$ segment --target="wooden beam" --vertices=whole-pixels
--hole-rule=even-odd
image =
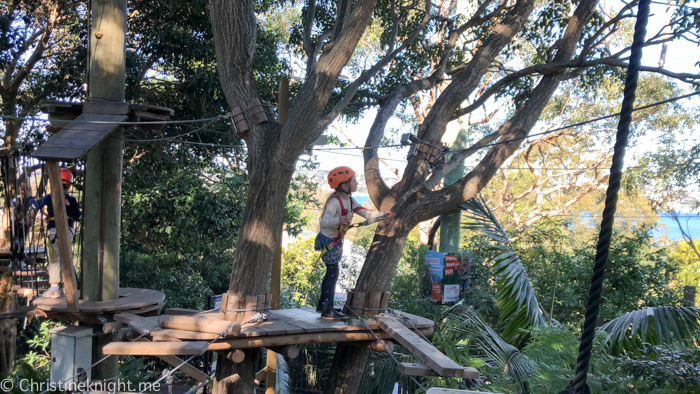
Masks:
[[[376,341],[375,336],[368,332],[323,332],[289,335],[279,335],[259,337],[229,339],[213,343],[209,346],[209,350],[225,350],[236,349],[257,348],[264,347],[268,348],[280,346],[323,343],[340,342],[367,341]],[[384,332],[375,332],[380,339],[391,339],[390,335]],[[424,335],[432,335],[433,327],[419,330]]]
[[[245,358],[245,354],[242,350],[238,349],[233,349],[233,350],[229,352],[226,356],[229,360],[237,364],[243,362]]]
[[[399,366],[399,371],[402,375],[415,376],[439,376],[435,371],[426,364],[406,363],[401,363]]]
[[[413,354],[419,358],[441,376],[446,377],[469,378],[479,378],[479,372],[472,368],[460,366],[448,357],[442,353],[430,343],[425,341],[391,316],[376,316],[375,319],[383,330]]]
[[[266,366],[255,374],[255,383],[259,383],[266,379],[266,376],[268,371],[268,367]]]
[[[57,162],[53,161],[46,161],[46,167],[49,173],[49,178],[51,186],[52,201],[58,246],[59,251],[61,274],[64,286],[64,292],[66,296],[66,304],[69,311],[78,311],[77,284],[72,259],[72,245],[68,224],[63,186],[62,184],[60,170]]]
[[[183,316],[172,316],[164,315],[159,317],[158,323],[161,327],[181,330],[216,334],[220,334],[226,330],[227,337],[234,337],[240,335],[241,324],[237,322],[233,322],[209,319],[205,317]],[[256,301],[257,303],[257,297],[254,297]]]
[[[268,349],[275,353],[280,354],[289,359],[295,359],[300,353],[298,346],[294,345],[289,345],[285,346],[268,348]],[[269,352],[268,355],[269,357]]]
[[[368,349],[375,352],[384,353],[393,353],[394,349],[394,343],[383,340],[378,340],[380,341],[375,341],[367,345],[367,349]]]
[[[108,355],[135,355],[150,356],[173,355],[203,355],[207,350],[208,346],[208,342],[113,342],[103,346],[103,354]]]

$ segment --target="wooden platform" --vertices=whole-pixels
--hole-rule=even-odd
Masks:
[[[79,310],[77,313],[68,311],[65,297],[55,299],[40,297],[35,298],[33,303],[37,310],[40,310],[50,317],[73,321],[78,321],[86,323],[94,323],[99,324],[98,316],[101,316],[110,321],[113,320],[113,315],[120,313],[128,313],[136,315],[151,314],[158,315],[164,303],[165,295],[161,292],[155,290],[130,288],[120,288],[119,293],[119,298],[115,300],[101,302],[79,300]]]
[[[169,349],[175,352],[193,351],[187,344],[196,343],[195,350],[205,342],[209,351],[221,351],[231,356],[236,352],[242,354],[239,349],[262,348],[276,348],[287,346],[344,342],[377,342],[377,339],[397,341],[425,363],[425,367],[415,367],[406,369],[407,374],[418,374],[460,378],[478,378],[479,374],[475,369],[460,366],[418,335],[432,336],[434,325],[432,320],[402,312],[404,318],[397,319],[387,315],[379,315],[366,320],[322,320],[319,314],[310,309],[288,309],[286,310],[273,310],[266,321],[256,323],[244,324],[238,333],[226,332],[226,338],[221,338],[222,333],[213,333],[207,326],[219,326],[223,323],[231,323],[219,320],[219,311],[208,311],[190,315],[179,322],[180,329],[164,328],[172,323],[171,319],[165,316],[144,318],[127,314],[114,314],[115,321],[128,325],[132,331],[132,337],[144,335],[155,344],[150,347],[142,346],[138,343],[109,345],[105,349],[105,354],[136,355],[161,355]],[[191,326],[190,331],[184,329],[188,321]]]

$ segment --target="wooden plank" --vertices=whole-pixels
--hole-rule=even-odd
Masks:
[[[425,341],[402,324],[390,316],[378,316],[374,318],[378,321],[380,327],[394,339],[429,366],[442,377],[461,377],[461,371],[464,369],[429,343]],[[459,370],[459,375],[456,374]]]
[[[107,344],[103,348],[103,354],[108,355],[137,355],[150,356],[173,355],[202,355],[208,350],[208,342],[117,342]]]
[[[225,310],[228,309],[228,301],[229,297],[228,293],[226,293],[222,295],[222,300],[220,314],[219,319],[222,320],[227,320],[226,318],[226,314]]]
[[[80,309],[81,313],[103,313],[123,311],[124,310],[148,307],[162,303],[165,297],[163,293],[155,290],[130,288],[120,288],[119,291],[120,298],[108,301],[86,301],[80,302]],[[38,298],[33,303],[39,308],[48,311],[66,311],[67,308],[62,299]]]
[[[143,318],[132,320],[127,323],[131,329],[139,333],[139,335],[145,334],[147,335],[151,333],[158,328],[158,321],[156,317],[150,318]]]
[[[88,101],[83,103],[83,114],[92,114],[115,115],[128,115],[130,111],[130,103],[120,102],[106,102]]]
[[[380,293],[372,292],[373,293],[369,293],[368,308],[367,315],[372,316],[378,315],[378,311],[381,299],[381,295]]]
[[[258,313],[252,309],[257,309],[257,296],[251,295],[247,295],[246,297],[245,308],[247,310],[244,315],[244,320],[242,321],[246,322],[250,320],[254,314]]]
[[[182,308],[166,308],[164,312],[165,315],[184,315],[186,316],[198,314],[202,312],[201,310]]]
[[[159,328],[153,330],[149,335],[156,341],[174,341],[183,340],[206,341],[211,341],[217,338],[219,334],[204,333],[180,330]]]
[[[51,137],[39,147],[36,151],[32,153],[32,156],[45,160],[70,161],[76,160],[82,157],[91,149],[102,141],[121,125],[118,124],[129,118],[125,115],[113,115],[87,114],[83,113],[56,134]]]
[[[268,367],[265,367],[259,371],[255,374],[255,383],[259,383],[265,380],[268,369]]]
[[[375,336],[369,332],[318,332],[314,333],[310,333],[290,335],[269,336],[254,338],[245,338],[227,339],[213,343],[209,346],[209,350],[216,351],[222,350],[237,349],[284,346],[289,345],[304,345],[320,343],[352,342],[357,341],[376,341]],[[390,335],[382,331],[376,332],[376,334],[380,339],[391,339]],[[432,330],[420,330],[424,335],[428,334],[432,334]]]
[[[291,333],[320,332],[328,329],[329,325],[324,323],[319,317],[321,316],[315,313],[312,320],[309,316],[304,317],[298,309],[285,310],[281,309],[272,311],[272,316],[280,315],[284,317],[284,322],[293,326],[299,327],[299,330],[295,331],[288,331]]]
[[[386,310],[391,294],[390,292],[384,292],[382,296],[379,308],[383,310],[382,313],[386,312]]]
[[[257,298],[257,307],[260,311],[258,312],[263,312],[263,310],[265,307],[265,302],[266,296],[264,295],[258,295]]]
[[[353,296],[352,306],[352,310],[350,313],[351,316],[360,316],[364,314],[365,300],[365,292],[355,292]]]
[[[399,366],[399,371],[402,375],[415,376],[439,376],[435,371],[426,364],[406,363],[401,363]]]
[[[250,337],[272,335],[282,335],[288,333],[300,332],[301,327],[290,324],[278,317],[276,318],[268,318],[268,320],[261,323],[249,324],[242,327],[240,336]]]
[[[164,315],[159,317],[158,323],[161,327],[166,328],[214,334],[220,334],[225,331],[227,337],[234,337],[239,335],[241,330],[241,324],[237,322],[231,322],[218,320],[214,320],[197,316],[174,316]]]
[[[49,173],[52,195],[52,202],[56,228],[56,233],[59,251],[61,275],[64,286],[64,292],[66,296],[66,306],[69,311],[78,311],[77,283],[72,258],[72,239],[69,229],[63,188],[59,166],[57,162],[53,161],[47,161],[46,166]]]

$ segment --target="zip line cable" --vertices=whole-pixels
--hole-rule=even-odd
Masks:
[[[58,123],[65,122],[63,123],[107,124],[132,125],[177,124],[189,124],[215,121],[232,118],[232,115],[220,115],[215,117],[187,120],[151,121],[129,122],[97,121],[52,121]],[[621,112],[607,115],[546,131],[529,135],[525,137],[511,139],[485,145],[482,147],[494,146],[524,139],[535,136],[544,135],[608,119],[619,116]],[[699,91],[656,102],[647,105],[632,109],[632,113],[688,98],[700,95]],[[367,150],[383,148],[405,147],[399,143],[375,147],[349,147],[327,148],[314,148],[318,151],[337,150]],[[37,117],[25,117],[0,114],[0,118],[12,120],[27,120],[49,122],[49,120]],[[190,134],[196,131],[191,131],[177,136],[169,137],[165,137],[161,139],[131,139],[126,141],[133,142],[152,142],[166,140]],[[208,124],[196,130],[206,130]],[[460,150],[450,151],[452,153],[464,151],[470,148]],[[225,134],[226,133],[210,130],[209,131]]]

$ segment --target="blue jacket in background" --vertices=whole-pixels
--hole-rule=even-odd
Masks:
[[[37,201],[33,196],[29,197],[28,201],[31,207],[35,210],[39,210],[46,206],[50,219],[47,226],[47,229],[55,228],[54,214],[51,196],[50,193]],[[66,210],[68,218],[68,223],[69,227],[73,228],[74,221],[80,220],[82,214],[80,207],[76,199],[67,194],[65,195],[66,201]]]

